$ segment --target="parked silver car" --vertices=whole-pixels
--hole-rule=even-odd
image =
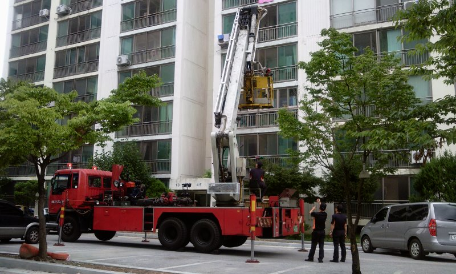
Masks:
[[[363,251],[367,253],[373,252],[374,248],[382,248],[398,250],[403,254],[408,254],[414,259],[421,259],[430,252],[441,253],[453,253],[456,257],[456,203],[430,202],[424,202],[422,203],[414,203],[393,205],[382,208],[369,222],[361,231],[361,243]]]

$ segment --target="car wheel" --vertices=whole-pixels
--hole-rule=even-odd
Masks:
[[[223,239],[223,246],[230,248],[235,247],[237,247],[243,245],[247,240],[247,236],[224,236]]]
[[[110,231],[98,230],[93,232],[96,238],[102,241],[106,241],[110,240],[115,236],[116,232],[117,231]]]
[[[8,243],[11,239],[12,238],[3,238],[5,239],[1,239],[0,242],[4,243]]]
[[[188,231],[186,226],[183,221],[175,217],[171,217],[164,220],[160,226],[158,232],[158,237],[160,242],[165,249],[172,250],[176,250],[180,248],[185,247],[183,246],[189,243],[187,242],[188,236]]]
[[[367,236],[363,236],[361,241],[362,247],[363,252],[368,253],[372,253],[374,249],[371,242],[370,238]]]
[[[78,240],[81,235],[81,233],[79,225],[76,218],[72,216],[69,216],[65,217],[64,222],[62,229],[62,233],[61,237],[63,241],[68,242],[74,242]]]
[[[25,238],[25,242],[28,244],[34,244],[38,243],[39,239],[39,231],[38,227],[34,226],[32,227],[31,227],[27,230]]]
[[[422,259],[424,258],[425,254],[425,253],[423,250],[421,242],[417,239],[414,239],[410,242],[409,247],[409,253],[412,258],[417,260]]]
[[[192,227],[190,235],[190,239],[192,243],[197,251],[206,253],[211,252],[219,248],[222,244],[222,237],[221,232],[217,224],[213,221],[209,219],[201,219],[195,223]]]

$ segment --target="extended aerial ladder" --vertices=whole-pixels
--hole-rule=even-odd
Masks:
[[[215,182],[209,186],[209,193],[217,195],[217,203],[222,204],[240,200],[240,190],[243,186],[242,180],[246,175],[246,160],[239,157],[239,151],[236,138],[237,116],[238,109],[247,109],[268,108],[272,107],[273,94],[272,85],[272,75],[269,70],[262,67],[255,59],[255,53],[260,21],[267,13],[266,9],[256,6],[240,8],[235,17],[231,33],[217,98],[214,110],[215,128],[211,135],[211,141]],[[254,66],[260,67],[257,71]]]

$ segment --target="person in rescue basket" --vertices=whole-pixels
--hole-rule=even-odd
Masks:
[[[250,191],[256,195],[261,200],[265,193],[267,188],[265,183],[264,180],[264,176],[265,172],[260,168],[262,168],[262,164],[259,160],[253,169],[250,170],[250,178],[249,185]],[[258,192],[258,188],[262,190],[259,194]]]
[[[347,220],[346,216],[342,212],[343,208],[341,204],[336,207],[336,214],[332,214],[331,227],[330,234],[333,238],[334,249],[333,260],[330,260],[330,262],[339,262],[339,254],[338,249],[340,245],[341,251],[341,257],[340,262],[345,262],[346,257],[345,238],[347,234]]]
[[[317,206],[314,206],[309,212],[313,218],[313,229],[311,243],[311,248],[308,257],[305,261],[314,261],[314,255],[316,250],[317,242],[319,246],[319,253],[318,262],[323,264],[324,252],[325,226],[325,224],[327,217],[327,213],[325,212],[326,208],[326,204],[320,202],[320,199],[317,199],[317,203],[319,204],[319,212],[313,212]]]

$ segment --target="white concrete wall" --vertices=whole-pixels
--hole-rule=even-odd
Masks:
[[[172,165],[170,187],[173,188],[173,183],[184,178],[202,177],[205,169],[205,151],[207,139],[206,128],[207,88],[207,77],[208,73],[207,64],[207,50],[209,7],[207,0],[194,0],[190,1],[177,1],[176,41],[175,72],[175,84],[173,106],[172,153]]]
[[[3,68],[2,76],[1,74],[0,77],[5,79],[8,77],[9,69],[8,60],[9,60],[11,45],[11,40],[12,38],[11,33],[12,25],[14,10],[13,6],[14,4],[14,0],[5,0],[9,2],[8,7],[7,16],[6,37],[2,37],[3,40],[4,38],[5,43],[4,54],[4,63],[2,64]]]

